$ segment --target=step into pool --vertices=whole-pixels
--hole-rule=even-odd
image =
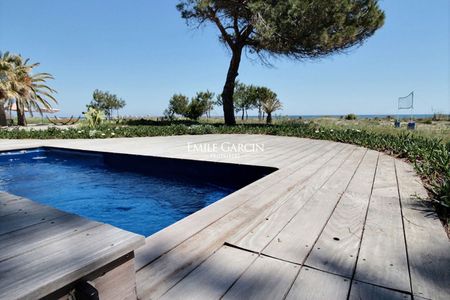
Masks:
[[[73,150],[46,147],[42,148],[0,152],[0,189],[19,196],[94,220],[110,224],[141,235],[148,236],[209,205],[245,186],[275,171],[274,168],[147,156],[89,151]]]

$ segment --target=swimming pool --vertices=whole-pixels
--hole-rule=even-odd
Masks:
[[[4,152],[0,152],[0,189],[16,195],[94,220],[110,224],[132,232],[148,236],[236,191],[275,170],[271,168],[165,158],[113,153],[68,150],[55,148],[38,148],[25,150]]]

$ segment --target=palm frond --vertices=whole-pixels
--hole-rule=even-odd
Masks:
[[[47,81],[55,79],[50,73],[43,72],[32,74],[33,70],[41,64],[39,63],[30,63],[30,59],[25,59],[18,55],[13,55],[8,52],[0,53],[0,99],[4,102],[9,101],[10,105],[14,99],[16,105],[18,114],[23,115],[26,108],[31,115],[36,111],[42,114],[42,109],[52,109],[51,102],[58,103],[54,95],[57,91],[47,85]]]

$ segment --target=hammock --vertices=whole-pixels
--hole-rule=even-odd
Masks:
[[[56,125],[73,125],[77,123],[80,119],[80,117],[74,119],[73,115],[69,118],[61,118],[61,119],[55,116],[54,115],[54,119],[51,119],[47,116],[48,121],[53,124]]]

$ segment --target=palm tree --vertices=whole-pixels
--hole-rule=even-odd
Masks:
[[[12,55],[8,52],[2,54],[0,51],[0,126],[6,126],[7,122],[5,110],[5,105],[12,99],[17,97],[18,95],[15,89],[19,84],[17,81],[17,78],[15,70],[15,63],[18,62],[18,56]]]
[[[6,126],[7,124],[6,117],[5,108],[4,108],[6,100],[9,98],[10,94],[10,87],[8,79],[10,72],[9,64],[4,61],[3,59],[3,55],[0,54],[0,126]]]
[[[39,63],[29,64],[28,65],[29,59],[24,60],[21,56],[19,56],[14,62],[14,72],[16,79],[13,89],[17,95],[14,97],[16,105],[18,122],[18,126],[26,126],[25,110],[29,112],[32,116],[34,111],[38,111],[42,116],[42,109],[51,109],[52,107],[50,101],[57,103],[57,101],[53,95],[56,91],[45,84],[49,80],[54,79],[52,75],[48,73],[43,73],[31,74],[32,70],[39,65]]]
[[[262,106],[263,110],[267,113],[267,118],[266,123],[271,125],[272,121],[272,114],[273,112],[282,108],[282,104],[278,98],[277,100],[277,96],[276,94],[272,92],[270,96],[264,99]]]

